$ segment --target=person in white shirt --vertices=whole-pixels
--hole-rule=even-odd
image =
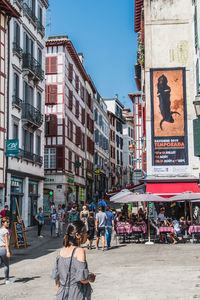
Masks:
[[[2,225],[2,226],[0,229],[0,266],[2,262],[3,263],[4,263],[5,284],[9,284],[14,282],[14,280],[11,280],[9,277],[9,262],[10,254],[8,238],[9,232],[8,230],[10,222],[8,217],[3,217],[1,221]]]
[[[65,213],[63,209],[62,208],[61,203],[60,205],[59,203],[58,208],[56,215],[56,233],[58,237],[61,235],[62,235],[63,225],[64,217],[64,213]]]

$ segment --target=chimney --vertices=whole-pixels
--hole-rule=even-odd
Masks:
[[[84,58],[83,53],[78,53],[79,58],[82,64],[84,65]]]

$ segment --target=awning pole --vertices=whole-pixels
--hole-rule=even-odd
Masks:
[[[148,225],[148,240],[145,244],[149,245],[153,245],[154,243],[150,241],[150,224],[149,209],[149,202],[147,202],[147,211]]]

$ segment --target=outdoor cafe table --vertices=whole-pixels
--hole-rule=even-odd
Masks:
[[[132,226],[132,231],[135,232],[139,232],[146,233],[146,225],[142,225],[144,224],[137,226]]]
[[[174,228],[169,226],[162,226],[164,227],[161,226],[158,230],[158,235],[162,233],[174,233]]]
[[[194,243],[194,234],[196,233],[200,233],[200,225],[190,225],[188,231],[189,234],[192,235],[192,239],[191,242]]]
[[[132,233],[132,229],[130,224],[124,224],[126,223],[122,224],[121,224],[117,226],[116,230],[118,234],[130,234]]]

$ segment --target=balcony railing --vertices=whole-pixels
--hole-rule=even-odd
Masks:
[[[43,121],[43,116],[40,111],[33,106],[27,103],[22,103],[22,119],[26,121],[26,122],[30,122],[37,126],[35,127],[40,127],[42,125]]]
[[[33,12],[32,8],[31,8],[26,4],[28,3],[23,3],[23,9],[26,14],[31,18],[33,22],[36,22],[36,17],[34,11]]]
[[[12,101],[12,105],[15,106],[17,106],[21,108],[22,106],[22,101],[18,96],[14,95],[13,96]]]
[[[21,158],[32,162],[36,164],[42,164],[43,162],[43,157],[35,154],[32,152],[20,149],[19,153],[19,157],[21,157]]]
[[[13,42],[13,52],[17,53],[21,58],[22,55],[22,51],[23,51],[19,44],[15,42]]]
[[[38,31],[39,31],[43,34],[41,35],[45,35],[45,27],[44,27],[39,19],[37,19],[36,24]]]
[[[40,77],[38,78],[43,79],[44,77],[44,72],[41,67],[41,65],[31,54],[27,53],[23,53],[22,57],[23,59],[23,63],[22,65],[23,69],[27,69],[31,71],[31,72],[35,74],[35,76]]]
[[[135,77],[136,77],[140,79],[141,79],[141,65],[139,64],[135,64]]]

